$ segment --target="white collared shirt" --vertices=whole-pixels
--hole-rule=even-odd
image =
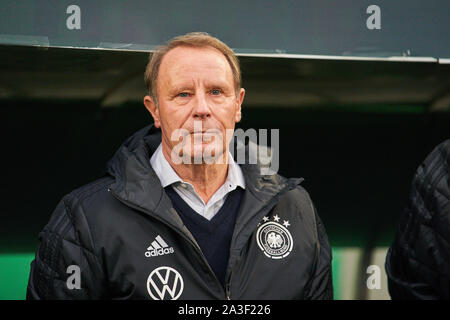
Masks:
[[[161,143],[150,159],[150,163],[161,182],[163,188],[173,184],[173,188],[190,207],[205,218],[211,220],[223,205],[228,195],[228,193],[234,190],[239,186],[245,189],[245,180],[241,168],[234,160],[228,151],[228,174],[225,182],[213,195],[206,205],[203,200],[197,193],[191,184],[182,180],[175,171],[165,157],[162,151],[162,145]]]

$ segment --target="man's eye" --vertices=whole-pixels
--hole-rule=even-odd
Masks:
[[[185,92],[181,92],[183,93],[179,93],[178,96],[181,97],[188,97],[189,95],[189,93]]]
[[[216,95],[218,95],[222,92],[218,89],[213,89],[212,91],[211,89],[211,94]]]

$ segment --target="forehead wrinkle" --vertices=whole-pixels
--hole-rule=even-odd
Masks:
[[[222,77],[222,81],[226,82],[231,81],[234,85],[232,70],[227,60],[220,52],[215,49],[209,48],[191,48],[179,47],[169,51],[163,59],[160,68],[160,76],[164,74],[166,78],[178,79],[183,78],[185,74],[197,75],[201,77],[210,76],[202,73],[205,70],[210,70],[210,72],[214,72],[218,77]],[[204,54],[204,59],[199,59],[199,53]],[[181,54],[180,50],[189,51]],[[196,54],[188,54],[190,50],[192,53]]]

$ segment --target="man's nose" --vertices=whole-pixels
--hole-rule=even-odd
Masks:
[[[208,103],[207,98],[205,93],[198,93],[200,94],[196,94],[196,99],[194,108],[194,118],[201,119],[207,118],[211,116],[210,109]]]

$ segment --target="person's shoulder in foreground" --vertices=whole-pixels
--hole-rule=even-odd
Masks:
[[[386,260],[386,270],[388,277],[389,291],[392,299],[450,299],[450,177],[449,173],[450,163],[450,140],[446,140],[434,148],[417,170],[412,182],[409,203],[402,216],[399,224],[396,238],[388,253]]]
[[[222,140],[241,118],[241,106],[245,91],[240,86],[240,73],[237,59],[229,48],[219,40],[203,33],[193,33],[175,39],[152,55],[145,75],[150,94],[143,99],[154,120],[154,125],[143,128],[124,142],[107,165],[107,174],[99,180],[75,190],[61,200],[43,231],[39,234],[40,242],[31,269],[27,293],[27,299],[151,299],[155,300],[180,299],[332,299],[331,250],[324,227],[307,192],[300,184],[302,179],[287,179],[275,173],[267,174],[258,163],[240,163],[235,167],[225,161],[229,154],[229,140]],[[247,159],[258,149],[251,141],[238,147],[235,155],[242,151]],[[208,152],[210,156],[199,163],[190,161]],[[161,154],[157,163],[151,162],[158,149]],[[171,138],[179,130],[182,136]],[[238,183],[240,174],[245,183]],[[176,158],[181,151],[181,160]]]

